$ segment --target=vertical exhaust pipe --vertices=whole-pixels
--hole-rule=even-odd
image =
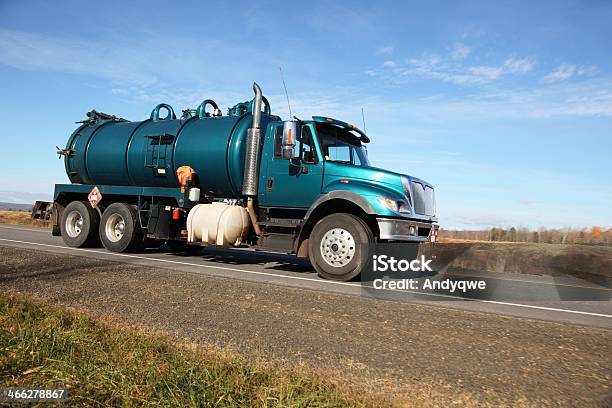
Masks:
[[[252,127],[248,129],[247,138],[245,164],[243,179],[242,194],[248,196],[257,196],[258,172],[258,165],[260,146],[261,133],[260,124],[261,113],[262,93],[260,87],[254,82],[253,87],[255,94],[255,100],[253,105],[252,114],[253,118]]]
[[[253,89],[255,94],[255,98],[253,110],[252,115],[253,113],[253,121],[252,128],[260,129],[261,112],[262,98],[263,98],[261,89],[258,84],[254,82],[253,85]]]
[[[258,84],[254,82],[253,87],[255,95],[255,99],[253,104],[252,113],[253,118],[252,127],[248,129],[247,138],[242,191],[243,195],[247,196],[247,209],[256,235],[260,236],[261,232],[254,209],[253,197],[257,195],[259,162],[259,156],[261,140],[261,132],[260,125],[261,115],[262,93],[261,89]]]

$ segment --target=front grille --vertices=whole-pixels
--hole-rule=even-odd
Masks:
[[[412,189],[414,205],[415,212],[420,215],[435,216],[435,201],[434,192],[433,188],[424,185],[416,181],[412,181],[411,185]]]

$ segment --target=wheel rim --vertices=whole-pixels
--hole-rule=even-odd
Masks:
[[[322,256],[326,263],[333,267],[342,267],[347,265],[354,258],[356,245],[353,237],[347,230],[340,228],[335,228],[326,232],[321,241],[320,250]]]
[[[83,218],[81,214],[77,211],[71,211],[68,215],[66,219],[65,225],[66,231],[69,237],[74,238],[78,237],[81,233],[83,229]]]
[[[113,242],[117,242],[121,240],[124,234],[125,230],[125,222],[122,216],[118,214],[112,214],[107,220],[105,226],[105,232],[106,236],[109,240]]]

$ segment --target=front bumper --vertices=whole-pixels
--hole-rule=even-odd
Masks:
[[[378,218],[377,221],[380,234],[379,238],[382,240],[418,242],[435,242],[437,239],[437,235],[439,226],[436,224],[427,223],[409,220],[402,220],[386,218]]]

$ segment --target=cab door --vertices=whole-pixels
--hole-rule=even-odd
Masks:
[[[294,159],[283,159],[281,155],[282,124],[275,129],[273,153],[268,155],[267,169],[264,188],[264,199],[261,205],[266,207],[307,209],[320,196],[323,176],[323,163],[317,147],[312,125],[306,124],[301,126],[296,145]]]

